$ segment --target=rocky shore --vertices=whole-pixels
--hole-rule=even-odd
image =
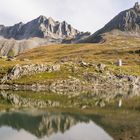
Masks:
[[[112,72],[108,70],[107,66],[104,64],[92,64],[81,61],[77,64],[70,64],[71,67],[69,68],[72,72],[72,74],[76,74],[79,76],[73,76],[69,75],[67,78],[61,79],[54,79],[50,81],[47,83],[41,83],[34,81],[33,82],[33,83],[28,84],[24,83],[18,84],[14,82],[11,82],[11,81],[19,79],[24,76],[29,76],[29,77],[36,74],[46,72],[46,73],[50,73],[60,71],[64,64],[56,64],[52,65],[40,64],[34,64],[24,65],[22,66],[18,65],[14,66],[11,70],[9,70],[7,74],[2,77],[1,80],[0,89],[2,90],[6,89],[17,90],[23,90],[44,91],[48,91],[56,93],[74,92],[81,91],[92,91],[96,89],[113,89],[111,88],[120,89],[128,89],[130,90],[135,89],[139,89],[140,87],[140,78],[139,76],[135,76],[118,73],[117,74]],[[78,73],[78,69],[80,72],[80,67],[81,69],[82,67],[83,71],[82,73]],[[89,71],[90,68],[95,68],[95,71]],[[76,71],[75,73],[75,69],[77,69]],[[63,77],[63,72],[62,75]]]
[[[75,64],[71,63],[69,65],[65,65],[69,71],[69,68],[76,76],[70,74],[67,78],[61,79],[53,79],[48,82],[44,83],[39,83],[35,81],[29,84],[23,83],[18,84],[11,81],[17,80],[25,76],[31,76],[36,74],[45,72],[46,73],[60,72],[64,68],[64,64],[62,63],[52,65],[40,64],[18,65],[15,66],[10,70],[8,72],[1,80],[0,89],[3,90],[26,91],[34,91],[38,92],[45,91],[43,92],[53,93],[57,95],[66,95],[69,99],[70,103],[66,106],[70,107],[72,106],[86,108],[86,107],[99,106],[103,107],[109,102],[116,99],[118,100],[122,98],[132,97],[136,96],[140,96],[140,77],[136,76],[114,73],[108,70],[108,67],[104,64],[96,64],[88,63],[81,61]],[[53,101],[49,100],[49,99],[45,101],[41,100],[36,100],[28,98],[24,98],[6,91],[0,91],[0,97],[5,100],[9,103],[16,106],[29,107],[37,107],[42,108],[47,106],[52,107],[57,107],[64,106],[58,101]],[[76,100],[80,100],[83,98],[86,102],[76,102]],[[92,104],[87,102],[90,98],[93,99]],[[96,71],[89,71],[92,67]],[[81,74],[80,71],[79,73],[80,69],[84,70]],[[78,71],[77,76],[75,73]]]
[[[60,69],[60,65],[52,65],[52,66],[41,64],[31,64],[29,65],[22,65],[24,66],[17,65],[12,68],[1,80],[2,83],[4,83],[9,80],[12,80],[17,79],[25,75],[30,75],[43,72],[48,72],[59,71]]]

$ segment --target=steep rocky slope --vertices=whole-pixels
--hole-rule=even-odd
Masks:
[[[61,42],[60,40],[56,39],[46,38],[48,39],[40,38],[35,37],[35,38],[26,39],[20,40],[10,39],[0,38],[0,54],[1,56],[5,56],[12,57],[24,52],[29,50],[30,49],[40,46],[44,45],[53,44],[60,44]]]
[[[136,5],[132,8],[124,11],[120,13],[115,17],[101,29],[99,30],[89,37],[85,39],[80,41],[81,42],[95,43],[98,42],[105,41],[104,36],[106,36],[108,34],[117,35],[134,36],[140,36],[140,5],[137,3],[134,4]]]

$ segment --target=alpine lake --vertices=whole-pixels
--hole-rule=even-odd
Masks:
[[[100,107],[96,106],[94,107],[80,108],[72,107],[66,108],[68,107],[48,107],[39,109],[34,107],[29,108],[17,107],[12,107],[8,105],[0,105],[0,140],[140,140],[140,97],[135,96],[130,98],[123,98],[121,108],[118,104],[118,101],[112,102],[104,107]]]

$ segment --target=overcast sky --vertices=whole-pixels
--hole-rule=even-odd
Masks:
[[[57,20],[63,21],[64,20],[71,24],[74,27],[82,31],[89,31],[93,33],[93,32],[97,30],[103,26],[117,14],[121,11],[132,7],[136,1],[140,2],[140,0],[0,0],[0,24],[8,25],[12,25],[21,21],[25,23],[33,19],[38,17],[39,15],[43,15],[47,17],[51,17]]]

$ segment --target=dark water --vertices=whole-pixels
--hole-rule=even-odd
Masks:
[[[96,115],[91,116],[74,113],[63,113],[57,112],[59,113],[51,112],[45,112],[27,111],[25,112],[21,111],[17,111],[19,112],[14,112],[0,113],[0,140],[111,140],[113,139],[102,127],[97,124],[94,120],[98,121],[100,118],[100,116]]]

